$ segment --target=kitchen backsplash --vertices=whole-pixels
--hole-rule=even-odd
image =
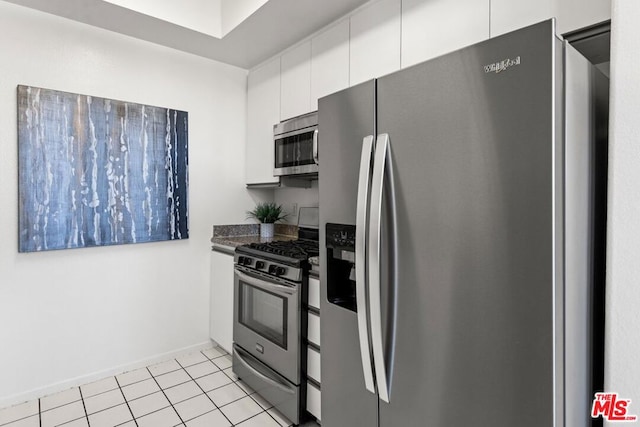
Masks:
[[[286,221],[289,224],[297,225],[298,219],[298,212],[300,207],[319,207],[319,198],[318,181],[312,181],[312,187],[307,189],[301,188],[280,188],[274,191],[274,199],[275,203],[282,205],[284,209],[289,215]],[[296,211],[294,215],[292,212],[294,203],[296,206]]]

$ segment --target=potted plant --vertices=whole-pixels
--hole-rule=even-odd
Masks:
[[[252,218],[256,219],[261,223],[260,230],[260,236],[263,238],[273,238],[274,234],[274,223],[278,221],[286,219],[288,215],[282,211],[282,205],[277,205],[273,202],[258,203],[252,211],[247,211],[247,218]]]

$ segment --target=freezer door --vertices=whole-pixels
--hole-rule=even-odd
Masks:
[[[395,324],[384,312],[382,336],[396,341],[385,350],[389,404],[380,399],[380,426],[466,427],[471,426],[514,427],[552,427],[562,418],[561,392],[559,356],[561,352],[562,299],[560,254],[562,227],[556,220],[562,217],[562,170],[554,166],[562,164],[561,136],[554,125],[559,108],[557,93],[562,89],[555,57],[560,48],[550,21],[435,59],[378,80],[378,134],[388,134],[395,189],[397,222],[397,274],[381,274],[382,278],[398,276],[393,293],[397,299]]]
[[[319,129],[318,140],[320,165],[319,182],[320,215],[321,317],[321,381],[322,425],[332,427],[377,426],[378,420],[377,395],[367,390],[365,380],[366,364],[372,365],[370,361],[363,363],[358,325],[358,315],[365,308],[358,300],[357,312],[352,311],[353,303],[340,305],[329,303],[327,295],[328,278],[327,269],[326,224],[330,223],[354,226],[356,222],[360,165],[363,154],[363,141],[372,142],[375,123],[374,116],[375,82],[369,81],[319,100]],[[355,298],[355,294],[346,291],[342,296]],[[369,371],[369,384],[373,387],[372,372]],[[364,353],[370,357],[368,347]],[[349,269],[343,272],[349,277]],[[364,336],[368,335],[365,329]]]

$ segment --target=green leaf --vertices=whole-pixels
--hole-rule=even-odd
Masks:
[[[265,203],[260,203],[251,211],[247,211],[247,218],[253,218],[257,220],[262,223],[274,223],[283,220],[287,218],[288,214],[282,212],[282,205],[277,205],[273,202],[263,202]]]

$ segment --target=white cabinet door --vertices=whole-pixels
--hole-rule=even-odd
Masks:
[[[311,42],[307,41],[291,50],[284,53],[281,57],[281,102],[280,119],[282,120],[297,116],[311,111],[311,97],[310,93],[311,79]]]
[[[484,40],[489,37],[489,0],[432,0],[428,1],[420,0],[402,0],[402,68],[406,67],[435,57]]]
[[[611,18],[611,0],[554,0],[554,3],[558,20],[557,25],[557,31],[559,35],[605,21]]]
[[[311,110],[317,110],[318,99],[322,97],[343,89],[349,87],[349,20],[343,20],[320,34],[314,37],[311,42]]]
[[[353,86],[362,82],[385,75],[400,69],[401,35],[401,0],[380,0],[369,5],[352,15],[350,19],[350,85]]]
[[[210,316],[210,337],[220,346],[231,354],[233,340],[234,274],[233,256],[212,250],[211,255],[211,284],[210,305],[211,309]]]
[[[491,37],[493,37],[546,20],[554,16],[553,4],[553,0],[538,0],[534,1],[528,0],[491,0]]]
[[[307,337],[308,341],[316,345],[316,346],[321,347],[320,336],[320,317],[314,313],[308,311],[308,326]]]
[[[321,354],[312,347],[308,347],[307,352],[307,376],[312,379],[321,384]]]
[[[251,72],[248,77],[248,87],[247,136],[246,151],[245,155],[246,179],[247,184],[277,183],[280,179],[273,176],[274,160],[273,125],[280,121],[280,58],[276,58]]]
[[[307,396],[306,407],[307,411],[315,417],[319,421],[321,421],[321,391],[312,384],[307,382]]]
[[[320,280],[314,277],[309,277],[308,282],[308,303],[309,307],[312,307],[318,310],[320,309]]]

